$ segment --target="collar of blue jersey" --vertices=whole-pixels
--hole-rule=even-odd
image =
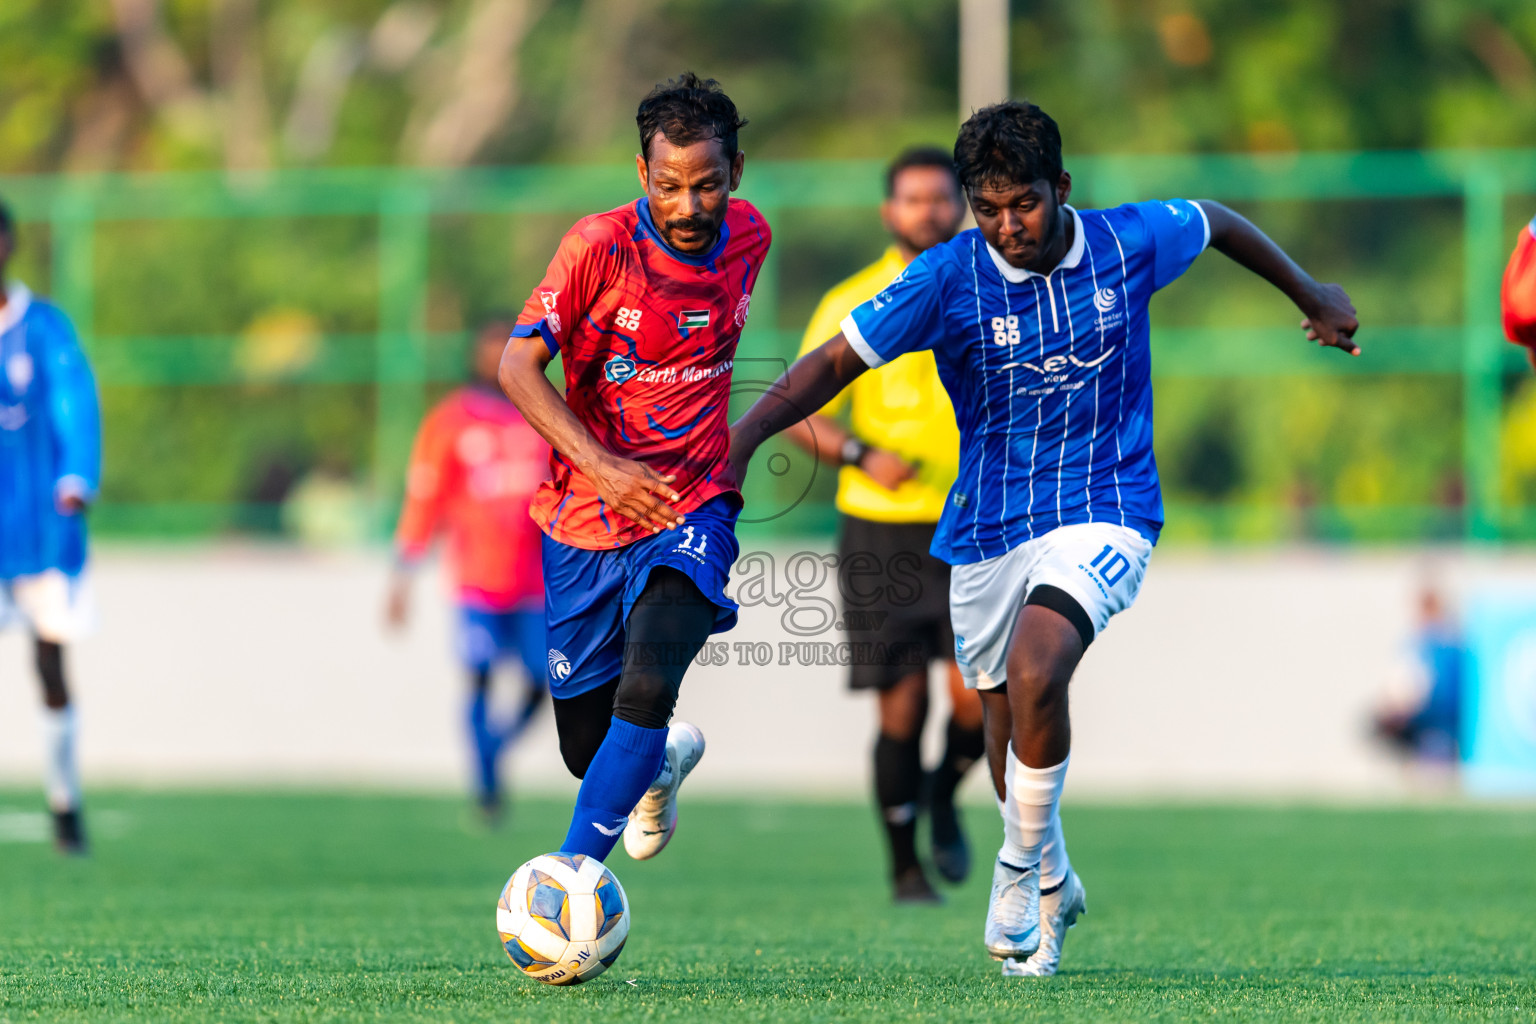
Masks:
[[[705,254],[693,255],[678,251],[665,241],[656,229],[650,213],[648,197],[641,197],[636,204],[636,208],[640,232],[668,256],[687,265],[701,267],[711,266],[723,251],[729,238],[728,224],[722,222],[716,243]]]
[[[1068,268],[1075,268],[1080,262],[1086,247],[1085,233],[1082,220],[1075,208],[1064,204],[1063,208],[1070,212],[1073,219],[1074,229],[1074,239],[1066,254],[1055,269]],[[1014,267],[987,242],[986,248],[995,266],[1004,279],[1013,283],[1022,283],[1033,277],[1046,277],[1050,275],[1041,275],[1027,269]]]
[[[26,313],[32,301],[32,294],[26,286],[19,282],[13,282],[6,287],[6,305],[0,308],[0,334],[6,333],[19,323]]]

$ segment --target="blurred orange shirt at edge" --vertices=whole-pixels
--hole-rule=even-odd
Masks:
[[[402,564],[418,563],[439,531],[446,534],[448,559],[458,601],[478,609],[501,612],[543,603],[541,531],[529,514],[530,499],[548,475],[550,449],[508,400],[484,387],[461,387],[439,403],[422,422],[413,447],[404,502],[396,533],[396,550]]]
[[[1536,350],[1536,218],[1521,233],[1504,275],[1502,291],[1503,324],[1506,335],[1511,342]]]

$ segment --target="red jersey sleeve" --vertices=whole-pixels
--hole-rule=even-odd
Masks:
[[[413,445],[407,476],[404,501],[395,536],[397,556],[403,561],[414,562],[422,557],[443,524],[445,510],[451,490],[448,477],[454,470],[450,456],[454,436],[440,406],[423,421]]]
[[[607,260],[599,245],[586,236],[585,230],[592,218],[583,218],[564,236],[542,280],[527,301],[512,332],[512,337],[529,337],[536,333],[542,336],[552,355],[559,351],[586,314],[604,281],[603,273]]]
[[[1536,349],[1536,220],[1534,220],[1521,233],[1504,275],[1502,291],[1503,324],[1506,335],[1511,342]]]

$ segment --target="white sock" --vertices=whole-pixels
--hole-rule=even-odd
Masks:
[[[1053,818],[1058,822],[1055,834],[1060,836],[1057,810],[1070,756],[1058,765],[1042,769],[1029,768],[1017,759],[1010,744],[1007,752],[1005,779],[1007,796],[1003,802],[1004,842],[998,858],[1005,863],[1018,867],[1031,867],[1041,864],[1042,852],[1050,833]],[[1061,850],[1064,858],[1064,844],[1058,841],[1055,845]]]
[[[1058,803],[1053,812],[1041,851],[1040,883],[1043,890],[1048,890],[1061,884],[1071,868],[1064,840]]]
[[[1065,845],[1058,804],[1051,818],[1040,853],[1040,872],[1042,889],[1047,890],[1059,885],[1071,868],[1070,862]],[[994,797],[999,813],[1003,815],[1004,801],[996,796],[994,791]]]
[[[72,706],[58,709],[44,707],[43,726],[45,745],[45,780],[48,803],[53,811],[60,812],[78,809],[81,799],[79,778],[75,754],[75,718]]]

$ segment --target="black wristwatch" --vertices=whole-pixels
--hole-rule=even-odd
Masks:
[[[868,445],[850,433],[844,441],[840,450],[840,462],[842,466],[859,466],[869,449]]]

